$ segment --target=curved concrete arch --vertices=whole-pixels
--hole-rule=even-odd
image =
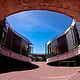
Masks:
[[[3,19],[8,16],[15,13],[23,11],[32,10],[46,10],[58,12],[69,16],[79,21],[80,21],[80,0],[0,0],[0,20]]]

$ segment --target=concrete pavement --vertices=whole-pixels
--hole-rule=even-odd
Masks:
[[[11,72],[3,73],[0,74],[0,80],[80,80],[80,67],[60,67],[50,66],[48,65],[44,62],[32,62],[33,65],[34,63],[37,67],[38,65],[38,67],[31,69],[27,70],[29,69],[25,69],[24,71],[24,69],[19,71],[20,70],[16,71],[16,70]]]

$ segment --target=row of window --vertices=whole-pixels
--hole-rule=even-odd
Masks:
[[[5,23],[5,21],[0,21],[0,43],[8,49],[15,52],[23,55],[28,56],[28,54],[29,54],[31,50],[31,46],[29,46],[29,43],[20,37],[12,31],[9,27],[7,28],[5,28],[10,25],[7,25],[6,27]]]
[[[54,40],[48,45],[46,47],[46,53],[50,54],[49,55],[49,58],[51,56],[55,56],[66,52],[70,51],[75,48],[80,44],[80,27],[79,23],[76,23],[74,26],[70,27],[70,28],[66,33]]]

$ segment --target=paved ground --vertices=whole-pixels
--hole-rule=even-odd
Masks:
[[[44,62],[35,62],[31,63],[36,65],[32,65],[34,66],[38,65],[38,66],[31,69],[32,68],[26,69],[28,68],[22,69],[17,71],[17,69],[10,72],[6,72],[5,74],[5,72],[0,74],[0,80],[80,80],[80,67],[57,67],[46,65],[46,63]]]

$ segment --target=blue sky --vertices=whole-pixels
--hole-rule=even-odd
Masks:
[[[72,18],[69,17],[62,14],[50,11],[37,10],[33,10],[31,11],[26,11],[15,14],[8,17],[7,18],[8,23],[10,23],[11,27],[16,31],[29,39],[33,44],[33,53],[45,53],[45,43],[46,43],[54,37],[60,34],[66,30],[70,25],[72,21]]]

